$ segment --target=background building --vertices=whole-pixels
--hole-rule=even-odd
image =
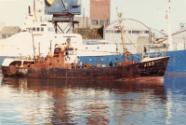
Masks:
[[[182,27],[179,31],[172,33],[172,39],[173,49],[174,51],[181,50],[186,50],[186,28]],[[166,40],[162,42],[167,43],[168,43],[167,38],[168,37],[164,38]]]
[[[90,0],[90,15],[91,25],[97,27],[95,26],[99,26],[108,25],[110,21],[110,0]]]
[[[133,19],[124,19],[123,22],[124,29],[123,34],[124,32],[123,38],[124,36],[125,47],[128,48],[129,51],[133,53],[139,53],[143,52],[143,50],[144,46],[150,43],[150,28],[143,23],[137,20]],[[123,51],[123,47],[121,39],[121,33],[119,29],[118,30],[119,25],[118,21],[116,21],[105,27],[104,32],[104,39],[116,44],[118,47],[118,52],[122,52]]]

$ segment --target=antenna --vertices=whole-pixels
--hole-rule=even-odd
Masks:
[[[28,16],[31,16],[31,8],[29,4],[28,9]]]
[[[33,11],[34,15],[34,19],[37,23],[37,21],[36,8],[36,2],[37,1],[33,0]]]
[[[168,38],[169,50],[173,50],[172,37],[171,33],[172,35],[171,28],[172,28],[171,25],[171,0],[168,0],[168,5],[167,16],[168,30]]]

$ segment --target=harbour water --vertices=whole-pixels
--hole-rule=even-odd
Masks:
[[[186,124],[185,117],[186,119],[186,77],[182,76],[165,76],[164,85],[155,84],[151,85],[147,84],[130,83],[112,82],[89,82],[87,81],[84,83],[63,81],[59,80],[46,80],[12,79],[3,79],[1,74],[0,93],[0,125],[67,125],[138,125],[182,125]]]

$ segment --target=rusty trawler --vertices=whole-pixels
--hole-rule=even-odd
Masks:
[[[132,60],[128,60],[130,53],[126,50],[124,54],[125,58],[123,61],[116,64],[110,64],[109,66],[101,65],[97,64],[97,66],[94,66],[90,64],[84,64],[79,60],[77,55],[75,53],[77,50],[71,46],[69,37],[66,41],[65,43],[56,45],[53,54],[49,53],[45,58],[41,57],[34,58],[33,60],[29,59],[23,59],[19,58],[15,59],[6,58],[3,63],[2,68],[2,72],[5,77],[21,77],[34,78],[49,79],[54,78],[59,79],[57,78],[66,79],[75,79],[79,80],[88,79],[98,79],[102,80],[106,79],[107,80],[109,79],[113,80],[129,78],[150,77],[162,77],[165,73],[168,62],[169,57],[159,57],[146,59],[142,61],[139,63],[137,63]],[[70,62],[67,60],[71,59],[71,61]]]
[[[33,78],[50,79],[87,80],[116,80],[133,78],[156,77],[156,78],[163,77],[165,73],[169,58],[170,57],[161,57],[145,58],[139,62],[135,62],[134,57],[133,59],[133,54],[129,52],[125,46],[124,36],[122,21],[122,15],[118,13],[119,21],[118,30],[121,34],[121,39],[123,47],[123,54],[124,58],[122,61],[114,62],[110,62],[109,65],[104,64],[97,61],[97,65],[93,65],[90,63],[85,62],[79,57],[77,45],[78,41],[74,45],[73,37],[68,36],[65,41],[61,41],[61,43],[56,44],[53,53],[51,48],[49,54],[45,57],[35,56],[34,53],[33,59],[13,58],[15,59],[5,58],[2,65],[2,72],[5,77],[20,77]],[[53,23],[57,25],[57,21]]]

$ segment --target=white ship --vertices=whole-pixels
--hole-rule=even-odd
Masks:
[[[40,9],[36,10],[36,1],[34,0],[33,3],[33,14],[31,11],[30,7],[28,7],[28,16],[25,24],[22,28],[21,26],[21,31],[8,38],[4,39],[0,39],[0,62],[2,61],[4,57],[22,57],[31,58],[39,56],[45,56],[50,53],[48,52],[53,52],[54,46],[58,45],[56,44],[61,44],[66,42],[66,40],[70,38],[72,43],[76,46],[77,53],[79,57],[89,57],[87,58],[82,58],[87,61],[94,61],[94,59],[98,57],[102,57],[101,61],[105,60],[103,56],[111,57],[109,60],[113,60],[112,59],[112,55],[118,55],[118,45],[114,43],[109,42],[105,40],[83,40],[81,36],[82,35],[71,33],[65,33],[70,30],[65,25],[66,29],[67,30],[62,33],[56,33],[54,26],[51,22],[45,21],[43,20],[42,13],[44,13],[42,9]],[[44,8],[42,4],[39,8]],[[39,0],[37,2],[40,4]]]

